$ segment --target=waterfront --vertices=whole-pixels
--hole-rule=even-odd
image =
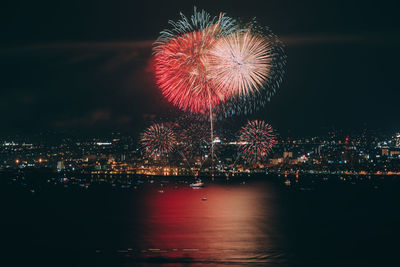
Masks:
[[[42,193],[38,192],[33,194],[27,190],[2,192],[2,214],[1,227],[8,254],[15,265],[37,263],[53,265],[118,266],[149,266],[160,264],[165,266],[234,265],[334,266],[339,265],[383,265],[395,258],[400,231],[398,227],[400,219],[396,206],[400,199],[398,177],[381,180],[379,184],[343,182],[311,187],[309,182],[296,187],[283,185],[282,177],[260,176],[234,179],[228,182],[222,181],[214,183],[206,182],[206,187],[195,190],[175,179],[146,181],[134,190],[111,190],[112,186],[99,187],[92,190],[50,190]],[[308,177],[300,177],[300,181],[313,181]]]

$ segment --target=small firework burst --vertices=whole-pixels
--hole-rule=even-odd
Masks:
[[[177,143],[176,136],[173,130],[169,127],[162,123],[156,123],[151,126],[145,130],[140,139],[140,142],[146,154],[152,157],[157,157],[166,156],[173,151]]]
[[[209,134],[210,130],[209,125],[206,121],[197,119],[192,116],[182,116],[178,121],[178,126],[176,130],[179,142],[179,146],[181,150],[185,155],[188,159],[198,157],[202,157],[208,153],[207,147],[208,147],[210,142],[209,138],[210,138]]]
[[[245,126],[241,128],[240,132],[239,143],[240,141],[239,149],[242,153],[242,157],[252,163],[265,160],[267,156],[270,152],[272,148],[276,143],[276,136],[271,126],[263,121],[255,120],[248,122]]]

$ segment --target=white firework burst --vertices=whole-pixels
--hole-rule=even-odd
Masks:
[[[259,34],[254,33],[250,30],[241,31],[219,38],[207,55],[207,62],[208,78],[215,90],[219,90],[219,88],[227,88],[229,92],[236,96],[247,96],[261,89],[267,80],[270,73],[271,67],[272,55],[268,39]]]

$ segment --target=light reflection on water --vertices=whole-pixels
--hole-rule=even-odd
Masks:
[[[184,258],[194,262],[229,262],[233,263],[248,262],[278,262],[281,254],[280,247],[281,240],[277,207],[277,195],[264,184],[255,184],[251,185],[210,185],[197,191],[186,186],[175,189],[170,188],[164,189],[164,193],[160,193],[156,190],[150,190],[143,201],[144,209],[143,218],[145,222],[141,236],[142,250],[146,257],[160,256],[167,258]]]

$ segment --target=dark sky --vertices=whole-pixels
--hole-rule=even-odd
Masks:
[[[179,10],[190,16],[195,5],[215,15],[222,11],[233,17],[248,20],[255,16],[260,24],[269,26],[285,43],[288,62],[283,84],[264,110],[249,117],[267,120],[279,131],[292,131],[299,134],[317,133],[323,127],[333,126],[346,129],[373,128],[379,127],[391,131],[400,130],[400,92],[399,88],[400,26],[396,1],[288,1],[282,0],[248,1],[141,1],[71,1],[12,1],[2,4],[0,12],[0,103],[1,135],[32,133],[51,130],[96,133],[119,130],[137,132],[153,117],[166,115],[170,107],[155,86],[150,63],[152,43],[160,31],[169,26],[166,21],[179,19]]]

